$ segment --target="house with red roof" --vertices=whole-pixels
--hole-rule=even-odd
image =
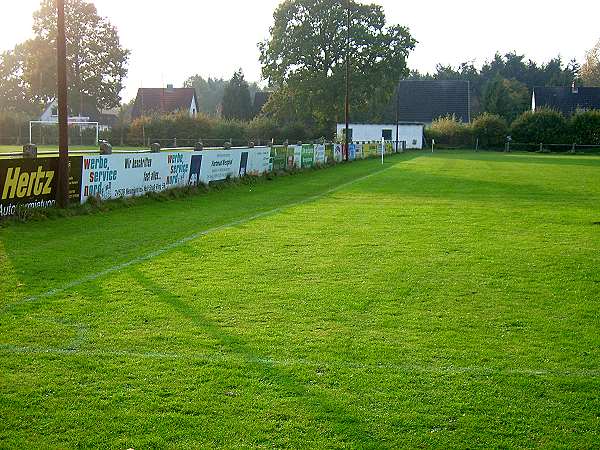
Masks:
[[[195,90],[194,88],[174,88],[172,84],[164,88],[139,88],[132,111],[132,120],[144,116],[157,116],[179,112],[187,112],[190,117],[195,117],[198,111],[198,103]]]

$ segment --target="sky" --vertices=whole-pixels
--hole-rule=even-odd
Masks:
[[[230,79],[234,71],[241,67],[248,81],[261,81],[257,43],[268,38],[274,10],[281,0],[94,0],[100,15],[105,16],[118,28],[123,46],[131,50],[129,73],[122,96],[126,102],[135,96],[139,87],[160,87],[170,83],[179,86],[192,74]],[[493,57],[496,51],[503,53],[515,51],[541,64],[560,54],[566,62],[575,58],[582,64],[585,54],[600,38],[600,0],[576,0],[569,2],[554,0],[425,0],[417,1],[395,0],[370,0],[384,7],[388,23],[406,25],[419,43],[408,59],[409,67],[424,72],[433,72],[437,63],[457,65],[465,61],[472,61],[479,66]],[[8,50],[31,36],[32,14],[41,0],[0,0],[5,5],[0,18],[0,51]]]

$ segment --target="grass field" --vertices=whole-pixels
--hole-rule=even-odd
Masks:
[[[453,152],[390,157],[384,170],[376,159],[167,202],[143,200],[136,206],[107,213],[10,226],[0,230],[0,448],[92,447],[132,448],[265,447],[350,448],[475,447],[598,448],[600,437],[600,157]]]

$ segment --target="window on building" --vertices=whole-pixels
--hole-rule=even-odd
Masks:
[[[390,129],[383,129],[382,132],[382,138],[387,141],[391,141],[392,139],[392,130]]]

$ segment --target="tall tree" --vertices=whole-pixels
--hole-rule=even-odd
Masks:
[[[188,78],[184,83],[184,87],[195,89],[198,100],[199,111],[209,115],[214,116],[218,114],[223,101],[223,96],[225,88],[228,82],[221,78],[214,78],[210,77],[206,79],[200,75],[196,74]],[[251,99],[253,100],[255,92],[260,89],[256,82],[252,82],[248,84]]]
[[[227,84],[224,90],[222,108],[222,114],[224,118],[231,119],[249,120],[252,116],[252,104],[248,82],[245,81],[243,73],[241,69],[239,70],[235,72],[232,78]]]
[[[346,21],[346,3],[339,0],[285,0],[276,9],[270,38],[259,45],[263,76],[276,90],[265,109],[283,119],[313,121],[319,124],[331,124],[343,118],[345,67],[345,55],[347,28]],[[351,19],[350,34],[351,104],[353,120],[363,114],[376,114],[387,102],[393,93],[397,81],[408,74],[406,59],[416,42],[411,36],[407,28],[397,25],[387,26],[383,9],[377,5],[366,5],[350,0]]]
[[[70,94],[69,103],[73,112],[84,112],[101,108],[112,108],[118,106],[121,100],[120,95],[127,72],[126,65],[130,51],[122,48],[116,28],[105,18],[99,16],[93,3],[85,0],[65,0],[65,19],[67,46],[68,83]],[[13,51],[4,54],[0,63],[0,70],[10,74],[13,87],[18,85],[22,93],[32,103],[44,102],[54,97],[56,89],[56,52],[57,18],[55,0],[42,0],[39,10],[34,13],[34,26],[35,38],[17,46]]]
[[[195,89],[198,100],[198,105],[199,111],[213,116],[217,114],[223,99],[223,93],[227,82],[221,78],[214,78],[210,77],[206,79],[199,75],[193,75],[184,82],[184,87]]]
[[[484,111],[492,114],[496,114],[506,119],[509,123],[522,113],[528,109],[530,102],[530,95],[526,85],[514,79],[508,79],[498,76],[486,85],[482,100],[482,106]]]
[[[514,111],[523,110],[527,108],[533,88],[539,86],[570,86],[572,82],[578,79],[580,71],[577,61],[573,60],[566,65],[559,56],[552,59],[546,63],[538,64],[515,52],[504,54],[496,53],[492,59],[483,64],[480,70],[475,67],[472,62],[465,62],[456,67],[437,64],[435,74],[421,74],[415,71],[410,74],[410,79],[454,79],[470,81],[471,91],[471,109],[475,116],[482,112],[487,112],[499,114],[509,120],[514,116]],[[501,93],[508,96],[505,100],[499,97]],[[529,92],[526,96],[523,87]]]
[[[600,39],[597,44],[593,48],[586,52],[586,58],[585,62],[581,67],[580,73],[582,82],[585,86],[596,87],[600,87]]]

